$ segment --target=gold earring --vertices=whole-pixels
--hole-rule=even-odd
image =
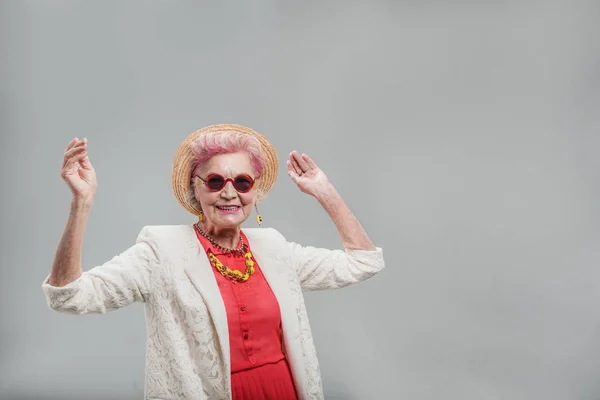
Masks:
[[[261,225],[263,221],[263,220],[258,211],[257,205],[255,203],[256,216],[256,220],[259,226],[260,225]]]
[[[201,222],[203,221],[203,213],[204,212],[200,211],[198,217],[198,221]]]

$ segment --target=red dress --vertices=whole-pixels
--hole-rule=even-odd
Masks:
[[[296,400],[297,397],[289,365],[282,350],[282,338],[281,317],[278,302],[257,263],[253,257],[255,271],[246,282],[236,282],[224,276],[213,266],[213,270],[226,308],[230,343],[231,365],[231,381],[233,400]],[[213,253],[221,263],[233,270],[246,271],[245,258],[221,252],[213,247],[208,240],[196,232],[197,236],[205,250]],[[246,236],[242,233],[243,241],[248,244]]]

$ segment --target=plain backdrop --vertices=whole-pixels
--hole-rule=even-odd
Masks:
[[[85,238],[84,270],[103,263],[133,244],[143,225],[193,223],[195,218],[178,205],[170,189],[171,164],[178,145],[191,131],[215,123],[239,123],[256,129],[270,139],[280,155],[279,181],[260,209],[266,225],[303,244],[335,248],[342,246],[334,226],[314,199],[301,193],[285,174],[285,160],[292,149],[308,153],[329,176],[386,257],[386,269],[372,280],[343,290],[305,294],[328,399],[493,400],[591,400],[600,398],[600,2],[592,0],[409,1],[115,1],[17,0],[0,2],[1,168],[2,185],[0,275],[0,399],[139,399],[143,396],[145,340],[143,304],[136,304],[108,314],[77,317],[50,311],[40,285],[50,271],[54,253],[68,215],[70,194],[59,175],[64,148],[73,137],[88,137],[90,158],[98,173],[99,188]]]

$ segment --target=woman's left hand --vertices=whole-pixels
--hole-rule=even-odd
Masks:
[[[288,174],[294,183],[296,183],[302,192],[313,196],[317,198],[321,195],[326,193],[331,187],[330,182],[325,174],[308,155],[304,154],[300,155],[297,151],[293,151],[287,161]]]

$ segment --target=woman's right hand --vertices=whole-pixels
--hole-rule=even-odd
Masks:
[[[96,174],[87,154],[87,139],[80,140],[76,137],[68,145],[64,154],[63,164],[61,170],[61,176],[67,184],[73,195],[74,200],[92,201],[95,195],[97,188]]]

